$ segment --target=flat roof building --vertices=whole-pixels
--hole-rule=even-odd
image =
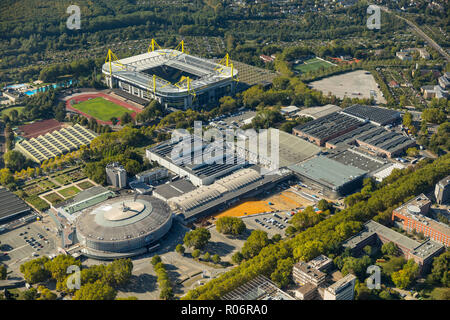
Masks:
[[[180,177],[186,177],[196,186],[208,185],[213,183],[217,179],[233,172],[243,167],[246,163],[244,159],[238,157],[234,154],[227,154],[222,145],[221,153],[216,153],[212,151],[211,158],[206,161],[204,154],[207,153],[206,148],[211,145],[200,137],[192,135],[187,139],[183,139],[176,141],[168,140],[156,146],[146,150],[146,155],[149,160],[154,161]]]
[[[349,165],[345,165],[337,161],[328,158],[324,156],[318,156],[305,161],[288,167],[291,170],[303,181],[310,183],[322,189],[325,195],[334,198],[344,195],[352,191],[361,185],[363,179],[368,172]]]
[[[392,214],[392,219],[396,224],[396,225],[409,232],[415,231],[419,233],[423,233],[424,236],[429,238],[436,242],[440,243],[446,246],[450,246],[450,227],[446,224],[437,221],[426,216],[431,206],[431,202],[423,193],[395,209]]]
[[[0,222],[4,222],[25,213],[30,213],[31,209],[25,202],[16,195],[5,188],[0,187]]]
[[[228,293],[224,295],[221,299],[224,300],[296,300],[288,294],[277,287],[275,283],[274,283],[263,275],[258,275],[258,276]]]
[[[298,284],[302,286],[310,283],[317,287],[326,281],[326,274],[323,272],[313,267],[307,263],[302,261],[300,261],[294,264],[292,273],[294,281]]]
[[[386,165],[387,161],[374,156],[369,155],[354,147],[355,148],[343,149],[337,149],[331,150],[327,156],[329,158],[339,162],[345,165],[350,165],[362,170],[366,171],[371,173],[378,170]]]
[[[142,182],[147,184],[151,184],[157,181],[164,179],[168,177],[168,171],[166,168],[156,167],[157,168],[152,168],[148,170],[138,173],[135,177],[137,181]]]
[[[429,269],[430,266],[434,257],[446,250],[444,246],[432,240],[428,240],[422,243],[420,243],[412,239],[378,223],[372,220],[371,220],[364,224],[363,229],[360,233],[350,238],[343,243],[343,247],[351,249],[353,253],[360,253],[366,245],[373,245],[379,243],[383,243],[392,242],[396,244],[406,259],[413,259],[418,264],[422,271]]]
[[[332,113],[337,112],[342,110],[339,106],[328,104],[329,105],[315,107],[311,107],[309,108],[303,109],[297,113],[298,116],[305,117],[309,117],[315,119],[317,119],[328,115]]]
[[[341,113],[360,119],[362,121],[368,120],[372,124],[379,126],[383,126],[394,123],[401,120],[401,113],[398,111],[390,109],[372,106],[355,104],[343,110]]]
[[[324,300],[354,300],[354,290],[356,278],[353,274],[349,274],[344,277],[325,289],[324,292]]]
[[[435,192],[436,202],[439,204],[444,204],[448,202],[450,197],[450,175],[445,178],[441,180],[436,184],[435,188]]]
[[[326,142],[330,140],[355,129],[363,124],[362,120],[338,112],[336,112],[320,118],[306,123],[293,128],[293,134],[306,139],[320,146],[324,146]]]
[[[333,263],[333,260],[326,256],[322,254],[309,261],[308,264],[309,265],[314,268],[320,271],[324,272],[330,269]]]
[[[153,196],[162,200],[167,201],[170,199],[181,196],[192,191],[196,189],[194,185],[190,182],[184,179],[180,179],[175,181],[157,186],[153,191]]]

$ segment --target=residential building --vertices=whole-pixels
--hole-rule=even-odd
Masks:
[[[296,283],[303,286],[309,283],[314,284],[312,285],[318,286],[325,282],[326,274],[316,269],[307,263],[302,261],[298,261],[293,267],[293,278]]]
[[[436,184],[435,191],[436,202],[439,204],[444,204],[448,202],[450,194],[450,175],[440,181]]]

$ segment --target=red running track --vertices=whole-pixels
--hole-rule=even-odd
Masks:
[[[71,98],[66,101],[66,109],[80,114],[88,118],[94,118],[94,117],[83,112],[75,108],[70,105],[70,101],[74,100],[78,103],[91,99],[100,97],[105,99],[113,103],[121,106],[129,110],[134,111],[131,115],[134,120],[136,115],[142,111],[142,110],[132,105],[103,93],[97,93],[95,94],[81,94]],[[112,121],[104,121],[96,119],[99,124],[106,125],[112,125]]]

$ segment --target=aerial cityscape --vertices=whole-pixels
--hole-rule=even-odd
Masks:
[[[111,0],[85,1],[4,0],[0,2],[0,288],[0,300],[141,300],[222,301],[227,309],[185,304],[178,315],[264,315],[274,299],[302,305],[314,300],[450,300],[450,47],[449,0],[322,0]],[[236,301],[258,302],[240,309]]]

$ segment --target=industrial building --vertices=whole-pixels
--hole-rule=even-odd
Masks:
[[[74,223],[77,218],[82,212],[85,209],[91,207],[104,201],[110,198],[115,197],[115,193],[101,186],[96,186],[82,191],[76,195],[72,198],[56,204],[52,205],[52,209],[57,215],[66,219],[71,223]]]
[[[383,126],[397,122],[401,121],[401,113],[398,111],[390,109],[378,107],[363,105],[359,105],[357,104],[344,109],[341,113],[357,118],[364,122],[368,121],[372,124],[379,126]]]
[[[0,223],[6,222],[10,220],[23,214],[30,213],[31,209],[25,202],[13,193],[5,188],[0,187]]]
[[[123,188],[127,186],[127,173],[124,167],[119,164],[120,163],[115,162],[107,165],[105,169],[106,171],[106,176],[107,182],[108,184],[113,186],[116,188]]]
[[[257,164],[265,167],[269,169],[271,168],[275,170],[279,168],[286,167],[305,160],[317,154],[322,150],[319,147],[298,137],[280,130],[272,128],[270,128],[265,131],[259,131],[255,136],[255,138],[245,135],[246,136],[238,136],[238,139],[245,139],[245,148],[241,147],[239,141],[236,146],[236,152],[238,156],[244,158],[247,162]],[[263,150],[259,148],[261,142],[265,149]],[[278,146],[272,145],[273,141],[277,142]]]
[[[164,201],[168,201],[170,199],[181,196],[192,191],[196,189],[192,183],[184,179],[180,179],[175,181],[160,185],[156,187],[153,191],[152,195],[155,197],[160,199]]]
[[[193,107],[200,107],[216,103],[222,96],[235,94],[236,88],[236,79],[238,72],[233,66],[227,55],[222,64],[190,55],[184,51],[184,42],[181,43],[181,50],[163,49],[159,48],[153,39],[152,44],[147,53],[134,56],[119,60],[116,59],[110,50],[107,61],[102,68],[106,83],[111,88],[118,88],[128,93],[148,101],[152,99],[156,100],[167,107],[185,109]]]
[[[166,168],[180,177],[184,177],[190,180],[196,186],[200,186],[212,184],[216,179],[231,173],[243,167],[246,163],[244,159],[238,157],[234,154],[227,154],[226,150],[215,155],[213,151],[211,157],[207,162],[204,156],[209,153],[205,149],[211,144],[192,134],[188,141],[184,140],[174,141],[168,140],[156,146],[146,150],[146,155],[149,160],[157,162],[161,166]]]
[[[309,108],[303,109],[297,113],[297,116],[305,117],[309,117],[315,120],[316,119],[323,117],[328,115],[342,110],[339,106],[328,104],[329,105],[315,107],[311,107]]]
[[[168,178],[168,170],[165,168],[157,167],[139,173],[135,175],[136,181],[137,181],[148,184],[152,184],[155,182]]]
[[[427,216],[431,205],[431,201],[423,193],[395,209],[392,214],[392,219],[396,225],[405,230],[411,233],[414,229],[418,233],[423,233],[424,236],[433,240],[446,246],[450,246],[450,227],[446,224],[437,221],[428,217]]]
[[[393,164],[388,164],[372,174],[376,181],[381,182],[386,178],[392,173],[394,169],[401,170],[405,168],[405,166],[401,164],[397,163],[391,163]]]
[[[325,287],[323,300],[354,300],[354,290],[356,281],[356,277],[350,273],[330,286],[326,288]]]
[[[336,112],[306,123],[293,128],[293,134],[303,138],[320,146],[324,146],[327,141],[340,136],[357,128],[364,123],[359,119],[339,112]]]
[[[312,184],[318,188],[327,196],[334,199],[351,192],[358,188],[362,185],[362,181],[368,172],[350,165],[346,165],[321,155],[288,167],[291,170],[298,176],[300,180],[308,184]]]
[[[370,173],[374,172],[387,165],[387,161],[374,156],[372,156],[355,147],[347,149],[341,149],[341,148],[330,150],[327,156],[329,158],[339,162],[345,165],[350,165],[362,170]]]
[[[288,180],[292,178],[292,173],[288,171],[269,175],[262,175],[258,172],[258,168],[255,166],[251,168],[242,169],[217,181],[211,185],[200,187],[192,191],[171,199],[167,202],[175,212],[187,223],[206,216],[223,210],[237,202],[241,199],[255,196],[266,191],[271,190],[280,183]]]
[[[361,232],[345,241],[342,246],[345,248],[349,248],[353,254],[359,254],[366,245],[372,245],[383,244],[389,242],[395,243],[407,260],[412,259],[418,264],[422,272],[430,268],[433,258],[445,251],[445,247],[441,244],[431,240],[420,243],[372,220],[368,221],[370,222],[365,223]]]
[[[258,276],[241,286],[226,294],[222,298],[222,300],[296,300],[288,294],[277,287],[277,285],[263,275],[258,275]]]
[[[76,225],[76,235],[82,247],[81,251],[84,255],[98,259],[112,259],[132,256],[142,254],[148,252],[148,247],[153,245],[160,239],[170,230],[172,223],[172,213],[168,205],[161,200],[147,195],[136,195],[134,196],[126,196],[110,199],[103,202],[86,210],[77,218]]]
[[[447,177],[441,180],[436,184],[435,189],[435,194],[436,202],[439,204],[443,204],[448,203],[450,196],[450,176],[447,176]]]
[[[27,157],[36,162],[39,163],[49,159],[77,149],[84,145],[89,145],[91,142],[97,135],[90,130],[85,128],[78,124],[68,127],[28,140],[23,140],[17,143],[15,148]]]

